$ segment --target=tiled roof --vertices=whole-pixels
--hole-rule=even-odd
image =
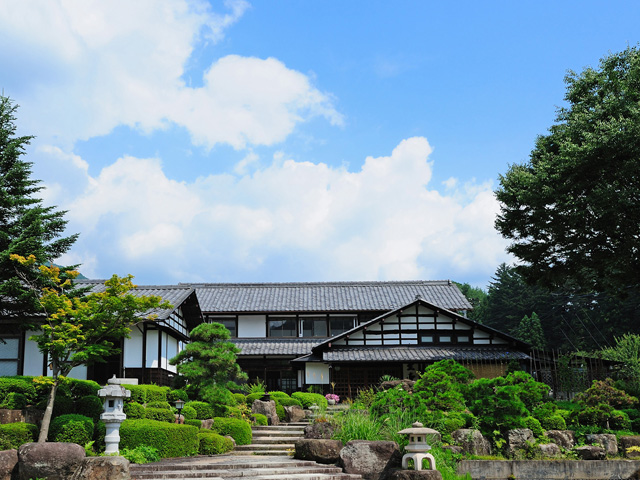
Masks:
[[[144,286],[137,286],[131,293],[137,296],[157,296],[161,297],[163,301],[168,301],[173,305],[174,309],[155,309],[144,314],[146,315],[155,314],[158,320],[162,320],[166,318],[188,298],[190,294],[194,291],[193,287],[186,285]],[[79,286],[92,285],[90,292],[104,292],[106,288],[104,284],[105,280],[76,280],[75,283]]]
[[[365,311],[388,311],[412,302],[418,295],[425,300],[442,308],[456,311],[473,308],[454,283],[446,281],[353,282],[283,283],[222,284],[191,284],[196,290],[200,306],[203,312],[222,312],[226,313],[253,312],[326,312]]]
[[[239,356],[254,355],[275,355],[298,356],[306,355],[310,353],[313,346],[319,343],[319,340],[311,339],[230,339],[236,346],[242,350]]]
[[[424,347],[420,346],[412,347],[406,346],[404,347],[359,347],[337,348],[322,352],[322,360],[328,362],[408,362],[437,361],[445,359],[478,361],[517,360],[526,360],[530,357],[523,352],[507,348],[485,347]]]

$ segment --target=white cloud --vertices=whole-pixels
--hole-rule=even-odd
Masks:
[[[276,59],[245,58],[233,55],[220,58],[206,70],[203,87],[192,88],[184,84],[182,77],[196,44],[205,40],[219,41],[226,29],[242,16],[249,5],[244,1],[225,2],[230,13],[220,15],[211,11],[209,4],[201,0],[116,0],[108,2],[78,0],[26,1],[10,2],[0,19],[0,62],[5,66],[20,61],[20,68],[4,70],[3,88],[21,104],[21,119],[27,131],[36,133],[43,142],[69,147],[77,141],[108,134],[117,126],[126,125],[148,132],[174,124],[187,128],[194,141],[209,148],[218,143],[227,143],[238,149],[250,144],[270,145],[283,140],[302,121],[320,114],[336,125],[342,121],[330,97],[313,87],[306,76],[288,68]]]
[[[85,193],[65,207],[74,228],[82,232],[77,249],[96,252],[99,264],[95,270],[107,277],[118,264],[135,273],[147,271],[149,264],[171,281],[206,280],[296,280],[451,278],[460,275],[467,279],[473,271],[487,278],[504,258],[504,242],[492,228],[497,205],[489,185],[466,185],[465,189],[445,196],[429,188],[433,165],[429,160],[431,148],[426,139],[417,137],[402,141],[389,156],[367,158],[360,171],[350,172],[343,168],[277,157],[269,167],[242,175],[218,174],[200,178],[192,183],[176,182],[166,177],[159,160],[124,157],[104,169],[95,178],[87,177]]]

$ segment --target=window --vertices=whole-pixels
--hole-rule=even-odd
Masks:
[[[10,376],[18,374],[19,354],[19,338],[4,337],[3,339],[5,343],[0,342],[0,376]]]
[[[327,321],[326,317],[301,317],[302,329],[302,337],[327,337]]]
[[[420,342],[424,344],[432,344],[434,341],[434,337],[431,335],[424,335],[420,337]]]
[[[295,317],[269,317],[267,324],[267,337],[297,337],[296,319]]]
[[[332,336],[338,335],[351,329],[354,327],[354,317],[348,316],[330,316],[329,319],[330,331],[329,335]]]
[[[209,315],[206,320],[211,323],[213,322],[223,324],[229,331],[231,337],[237,337],[237,321],[236,317],[220,317]]]

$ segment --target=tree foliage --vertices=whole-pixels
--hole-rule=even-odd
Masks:
[[[544,334],[540,320],[537,314],[533,312],[530,317],[525,315],[514,332],[516,337],[525,342],[529,343],[534,347],[540,349],[544,349],[546,344]]]
[[[45,207],[40,199],[35,196],[43,189],[38,180],[31,179],[31,163],[23,159],[32,136],[16,136],[15,114],[18,107],[7,97],[0,95],[0,316],[31,318],[34,312],[39,311],[38,290],[49,285],[49,280],[38,270],[11,261],[10,255],[34,256],[37,265],[47,265],[67,251],[76,240],[77,235],[62,237],[67,223],[63,218],[65,211],[56,211],[54,207]],[[21,279],[27,278],[29,285],[35,285],[38,289],[29,288]],[[67,269],[62,269],[60,274],[63,278]]]
[[[602,58],[598,69],[588,68],[579,74],[570,71],[565,78],[567,107],[558,109],[556,121],[547,135],[538,137],[528,163],[512,165],[504,176],[500,176],[500,188],[495,192],[502,207],[495,226],[505,238],[512,240],[508,250],[520,260],[519,272],[529,281],[548,286],[553,289],[569,287],[584,292],[624,292],[628,289],[638,290],[640,285],[640,171],[638,167],[640,159],[640,53],[636,46]]]

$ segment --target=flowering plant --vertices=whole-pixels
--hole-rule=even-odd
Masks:
[[[340,399],[338,395],[330,393],[328,394],[326,394],[325,397],[328,400],[333,400],[337,403],[338,403]]]

